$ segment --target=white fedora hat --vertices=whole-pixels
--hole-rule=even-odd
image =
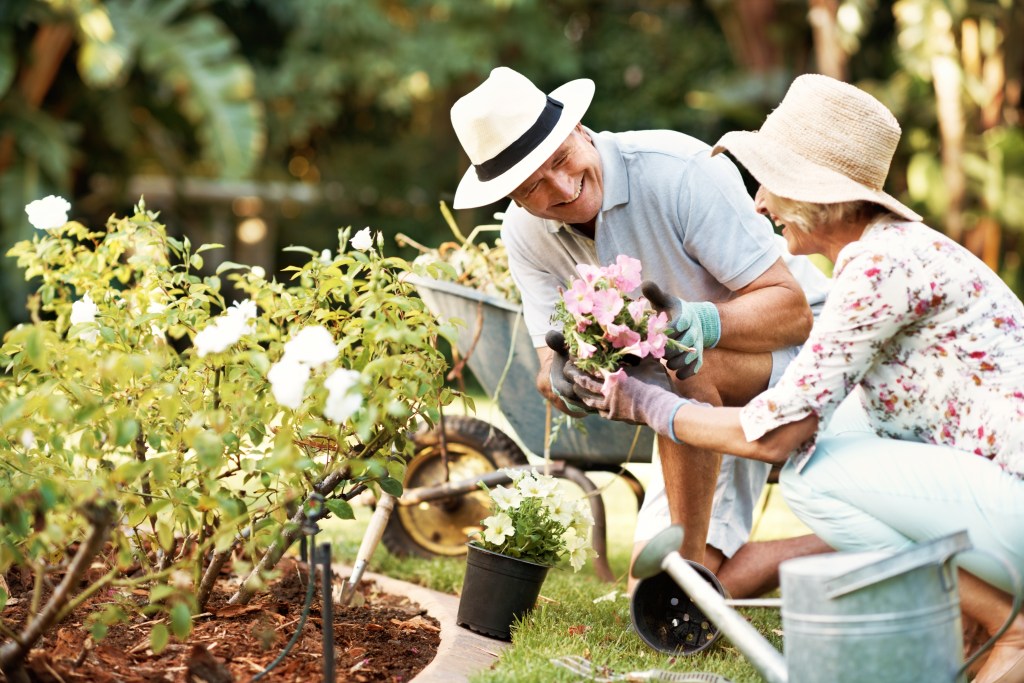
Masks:
[[[593,97],[595,86],[590,79],[573,80],[546,95],[524,76],[507,67],[496,67],[481,85],[458,100],[451,109],[451,121],[457,136],[472,164],[458,186],[453,203],[455,209],[485,206],[506,197],[539,168],[566,139],[586,111]]]
[[[859,200],[874,202],[907,219],[919,221],[921,216],[882,190],[901,132],[900,126],[891,112],[874,97],[854,86],[820,74],[807,74],[794,80],[781,103],[767,118],[758,132],[736,131],[725,134],[715,145],[712,155],[727,149],[769,192],[781,197],[810,203],[827,204]]]

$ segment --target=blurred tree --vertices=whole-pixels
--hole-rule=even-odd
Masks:
[[[261,102],[255,97],[252,69],[238,54],[238,40],[207,7],[205,0],[10,0],[0,11],[0,168],[0,247],[3,251],[29,231],[23,208],[28,202],[50,193],[75,196],[93,173],[106,172],[122,181],[140,169],[156,167],[167,173],[195,172],[229,178],[249,175],[263,152],[265,134]],[[6,291],[24,292],[24,283],[17,283],[5,258]],[[19,314],[24,297],[7,297],[12,313]]]
[[[900,0],[894,4],[903,73],[899,84],[911,90],[905,98],[912,145],[907,176],[910,193],[950,236],[964,243],[1020,291],[1024,285],[1020,264],[1024,251],[1024,136],[1021,126],[1024,45],[1011,37],[1024,35],[1024,6],[1011,0],[962,0],[955,2]],[[923,97],[914,80],[932,89],[934,98]]]
[[[4,0],[0,5],[0,251],[29,231],[21,207],[44,194],[60,193],[74,200],[74,212],[97,221],[131,206],[141,193],[175,225],[187,225],[199,241],[225,243],[230,257],[268,266],[281,241],[331,248],[336,227],[372,225],[390,235],[403,232],[429,245],[449,238],[436,206],[450,197],[467,164],[449,123],[449,106],[500,64],[514,66],[547,90],[582,75],[595,79],[598,94],[584,122],[596,129],[674,128],[711,142],[728,129],[757,127],[799,73],[826,70],[874,92],[898,114],[906,131],[890,177],[895,192],[905,193],[927,217],[990,256],[1008,251],[1000,268],[1013,271],[1022,217],[1020,103],[1021,49],[1006,38],[1022,31],[1020,3],[1002,0],[317,0],[283,3],[276,0]],[[488,221],[500,203],[457,216],[464,227]],[[11,312],[20,313],[23,295],[7,296]]]

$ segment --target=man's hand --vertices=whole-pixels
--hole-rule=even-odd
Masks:
[[[669,319],[668,336],[686,348],[682,349],[667,345],[664,357],[667,367],[676,373],[678,379],[685,379],[697,373],[703,364],[703,352],[705,348],[713,348],[718,342],[721,335],[721,322],[717,307],[712,302],[687,302],[663,292],[657,284],[652,281],[644,281],[641,286],[641,292],[656,311],[666,313]]]
[[[549,380],[551,389],[556,396],[564,405],[571,416],[576,417],[582,417],[595,411],[580,402],[574,391],[574,386],[571,380],[566,377],[565,369],[569,361],[569,357],[563,334],[556,330],[550,330],[545,337],[545,343],[554,352],[550,367]]]
[[[574,393],[588,406],[595,409],[605,418],[634,424],[648,425],[657,432],[678,441],[675,434],[673,419],[677,410],[689,401],[668,390],[635,377],[633,368],[623,368],[606,376],[603,380],[586,373],[571,363],[565,369],[565,374],[573,379]]]

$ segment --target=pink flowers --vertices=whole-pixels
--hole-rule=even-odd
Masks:
[[[587,371],[615,371],[627,356],[662,358],[668,339],[664,333],[668,323],[665,313],[655,313],[645,298],[630,299],[629,293],[641,285],[641,265],[639,260],[620,254],[615,263],[601,268],[585,264],[577,265],[581,277],[570,282],[557,305],[553,320],[563,325],[563,331],[570,354],[575,357],[580,368]]]

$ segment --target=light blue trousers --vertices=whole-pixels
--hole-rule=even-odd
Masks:
[[[792,511],[823,540],[837,550],[857,551],[878,550],[898,551],[917,543],[967,529],[974,548],[998,555],[1024,574],[1024,480],[1009,474],[989,460],[949,447],[879,437],[871,430],[858,401],[846,401],[839,409],[819,439],[813,456],[799,473],[790,461],[780,475],[781,490]],[[1000,589],[1011,592],[1009,576],[993,558],[980,552],[968,551],[957,556],[957,565]]]

